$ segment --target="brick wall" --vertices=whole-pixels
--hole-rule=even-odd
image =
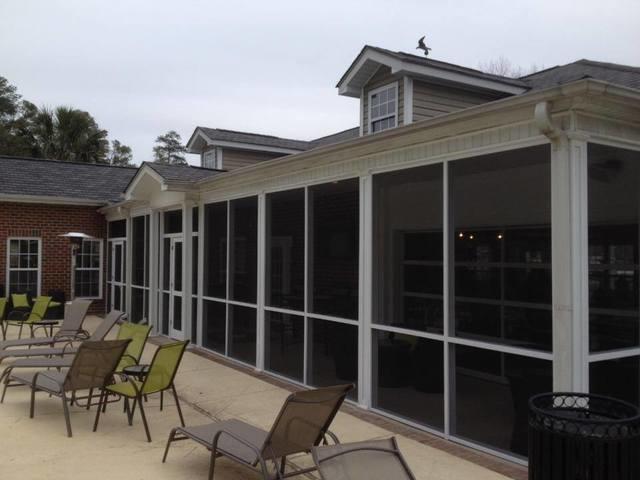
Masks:
[[[72,231],[85,233],[97,238],[106,239],[106,222],[103,215],[97,212],[97,207],[0,202],[0,285],[6,285],[7,273],[6,266],[8,237],[40,237],[42,245],[41,260],[42,264],[41,277],[41,293],[45,294],[51,289],[59,289],[64,291],[68,300],[70,296],[71,261],[69,240],[58,235]],[[103,284],[103,300],[94,300],[91,310],[92,313],[102,313],[105,309],[104,297],[107,289]],[[105,276],[106,258],[103,258],[103,281]],[[103,254],[106,255],[106,240],[103,246]]]

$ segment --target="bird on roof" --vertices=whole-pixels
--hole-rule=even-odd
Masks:
[[[424,39],[425,41],[425,36],[423,36],[419,39],[418,44],[418,46],[416,48],[424,51],[424,55],[428,57],[430,50],[431,52],[431,48],[426,45]]]

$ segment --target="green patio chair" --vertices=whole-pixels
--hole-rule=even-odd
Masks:
[[[151,331],[151,326],[147,325],[131,323],[126,322],[120,325],[117,335],[117,339],[128,339],[132,340],[129,344],[116,369],[116,373],[121,373],[124,368],[138,364]]]
[[[5,327],[5,318],[7,302],[7,298],[0,298],[0,330],[2,334],[3,340],[3,341],[6,340]]]
[[[106,395],[102,395],[98,409],[103,409],[109,393],[114,393],[124,397],[127,405],[129,399],[134,400],[131,409],[127,408],[128,422],[131,426],[136,406],[139,406],[140,412],[148,442],[152,441],[143,406],[143,396],[163,392],[171,388],[181,423],[184,427],[184,420],[174,382],[175,377],[188,342],[188,341],[175,342],[159,346],[155,353],[144,380],[140,381],[129,378],[125,381],[106,387]],[[97,429],[97,422],[93,431]]]
[[[29,326],[31,337],[33,337],[33,327],[44,319],[52,297],[46,296],[40,296],[36,297],[30,311],[21,310],[22,300],[16,300],[16,298],[20,299],[24,296],[26,299],[26,294],[12,294],[12,301],[14,309],[8,315],[5,324],[5,331],[3,335],[6,339],[7,326],[15,326],[19,327],[18,339],[22,338],[21,337],[24,325]],[[18,307],[16,307],[16,301],[18,301]]]
[[[21,294],[11,294],[11,301],[13,309],[30,309],[31,307],[28,296],[25,292]]]

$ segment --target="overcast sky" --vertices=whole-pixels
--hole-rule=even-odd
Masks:
[[[263,133],[299,139],[311,139],[355,126],[358,121],[358,101],[337,95],[335,84],[365,43],[414,53],[418,38],[426,33],[432,58],[472,67],[502,56],[525,68],[533,64],[549,67],[583,58],[640,66],[640,0],[630,0],[442,1],[332,1],[218,1],[0,0],[0,73],[18,88],[23,97],[39,105],[68,105],[89,111],[111,137],[133,147],[135,163],[151,159],[155,137],[173,128],[179,132],[185,143],[197,125]]]

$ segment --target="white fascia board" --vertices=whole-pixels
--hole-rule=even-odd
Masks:
[[[132,192],[134,191],[137,185],[146,174],[150,176],[159,183],[161,189],[165,183],[163,177],[149,166],[145,164],[138,171],[124,193],[124,200],[133,200]]]
[[[0,201],[4,202],[25,203],[35,203],[59,205],[95,206],[103,206],[107,202],[87,199],[80,199],[69,197],[57,197],[53,196],[31,195],[7,194],[0,194]]]
[[[359,88],[363,86],[358,84],[353,85],[352,82],[357,73],[364,65],[368,61],[372,61],[390,67],[392,74],[406,75],[405,74],[429,77],[440,80],[465,85],[472,87],[501,92],[515,95],[527,92],[526,88],[490,79],[477,77],[430,66],[420,65],[403,61],[381,52],[371,50],[365,52],[338,87],[340,95],[351,96],[359,96]]]
[[[196,129],[188,141],[186,145],[187,153],[191,153],[198,154],[202,152],[194,149],[193,145],[198,138],[202,139],[206,144],[210,144],[212,140],[208,137],[204,133],[200,128],[196,128]]]
[[[243,143],[239,142],[221,141],[217,140],[213,141],[210,140],[209,145],[213,146],[233,148],[256,151],[288,154],[299,153],[306,150],[266,146],[255,144]]]

